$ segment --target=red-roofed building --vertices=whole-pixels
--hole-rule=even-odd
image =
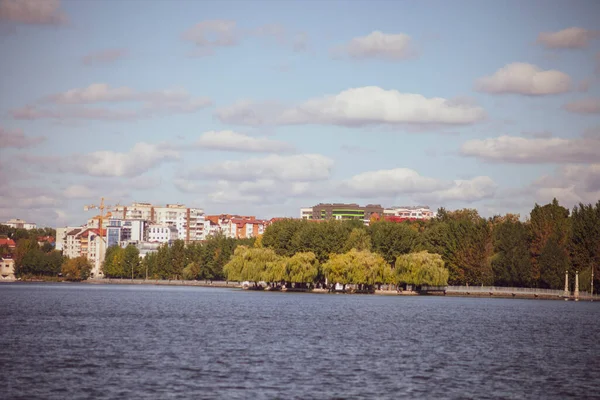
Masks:
[[[14,249],[16,248],[16,244],[14,240],[7,238],[0,238],[0,246],[6,246],[10,249]]]

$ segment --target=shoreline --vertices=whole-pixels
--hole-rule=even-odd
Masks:
[[[577,300],[572,294],[566,298],[563,294],[551,293],[520,293],[524,288],[497,288],[503,291],[480,291],[467,288],[468,292],[462,288],[462,290],[427,290],[419,292],[413,291],[376,290],[372,293],[354,293],[330,292],[326,289],[300,290],[276,290],[280,292],[319,294],[368,294],[382,296],[431,296],[454,297],[489,298],[522,299],[555,300],[572,301],[600,301],[600,297],[597,293],[592,297],[588,294],[581,294]],[[217,288],[227,288],[232,289],[245,290],[239,282],[225,281],[207,281],[167,280],[123,279],[89,279],[84,281],[74,282],[55,280],[0,280],[0,284],[5,283],[78,283],[94,285],[102,284],[127,285],[179,286],[194,287]],[[512,291],[509,289],[516,289]]]

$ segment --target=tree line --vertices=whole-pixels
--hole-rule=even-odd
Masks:
[[[373,220],[368,228],[359,221],[313,221],[288,219],[275,222],[267,228],[261,240],[264,247],[270,249],[278,256],[290,257],[297,253],[312,252],[323,266],[330,260],[353,249],[368,250],[382,257],[396,275],[400,274],[398,261],[400,256],[426,251],[439,256],[448,274],[448,285],[488,285],[563,289],[565,270],[572,275],[579,270],[580,290],[589,290],[591,274],[593,267],[596,288],[598,286],[600,255],[600,201],[593,205],[578,204],[571,212],[555,200],[545,205],[535,205],[526,221],[521,221],[518,215],[510,214],[483,219],[474,208],[452,211],[439,209],[436,218],[426,221],[407,221],[399,223]]]
[[[176,239],[171,246],[165,244],[160,246],[156,252],[149,253],[140,259],[138,247],[131,245],[124,248],[117,246],[112,246],[107,249],[103,266],[103,274],[109,278],[157,279],[220,280],[225,278],[223,267],[228,262],[236,247],[240,245],[254,245],[254,239],[238,239],[228,238],[220,234],[211,237],[202,242],[193,242],[186,245],[184,241]]]

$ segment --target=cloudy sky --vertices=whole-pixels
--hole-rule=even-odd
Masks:
[[[426,204],[434,208],[476,208],[483,216],[511,212],[527,215],[535,202],[544,203],[556,197],[566,205],[600,200],[600,44],[599,1],[302,1],[110,1],[0,0],[0,219],[18,217],[51,226],[80,224],[93,215],[82,208],[106,196],[108,204],[136,202],[177,203],[204,208],[207,214],[228,212],[266,217],[299,215],[298,207],[324,202],[380,203],[385,206]]]

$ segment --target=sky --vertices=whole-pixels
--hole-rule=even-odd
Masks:
[[[518,212],[524,220],[535,203],[544,204],[556,197],[566,207],[600,201],[600,2],[596,1],[276,1],[184,1],[0,0],[0,220],[19,218],[45,226],[80,225],[93,216],[83,205],[98,204],[102,196],[109,205],[151,202],[158,205],[177,203],[203,208],[206,214],[245,214],[262,218],[299,216],[299,208],[326,202],[393,205],[425,205],[450,209],[475,208],[483,216]]]

